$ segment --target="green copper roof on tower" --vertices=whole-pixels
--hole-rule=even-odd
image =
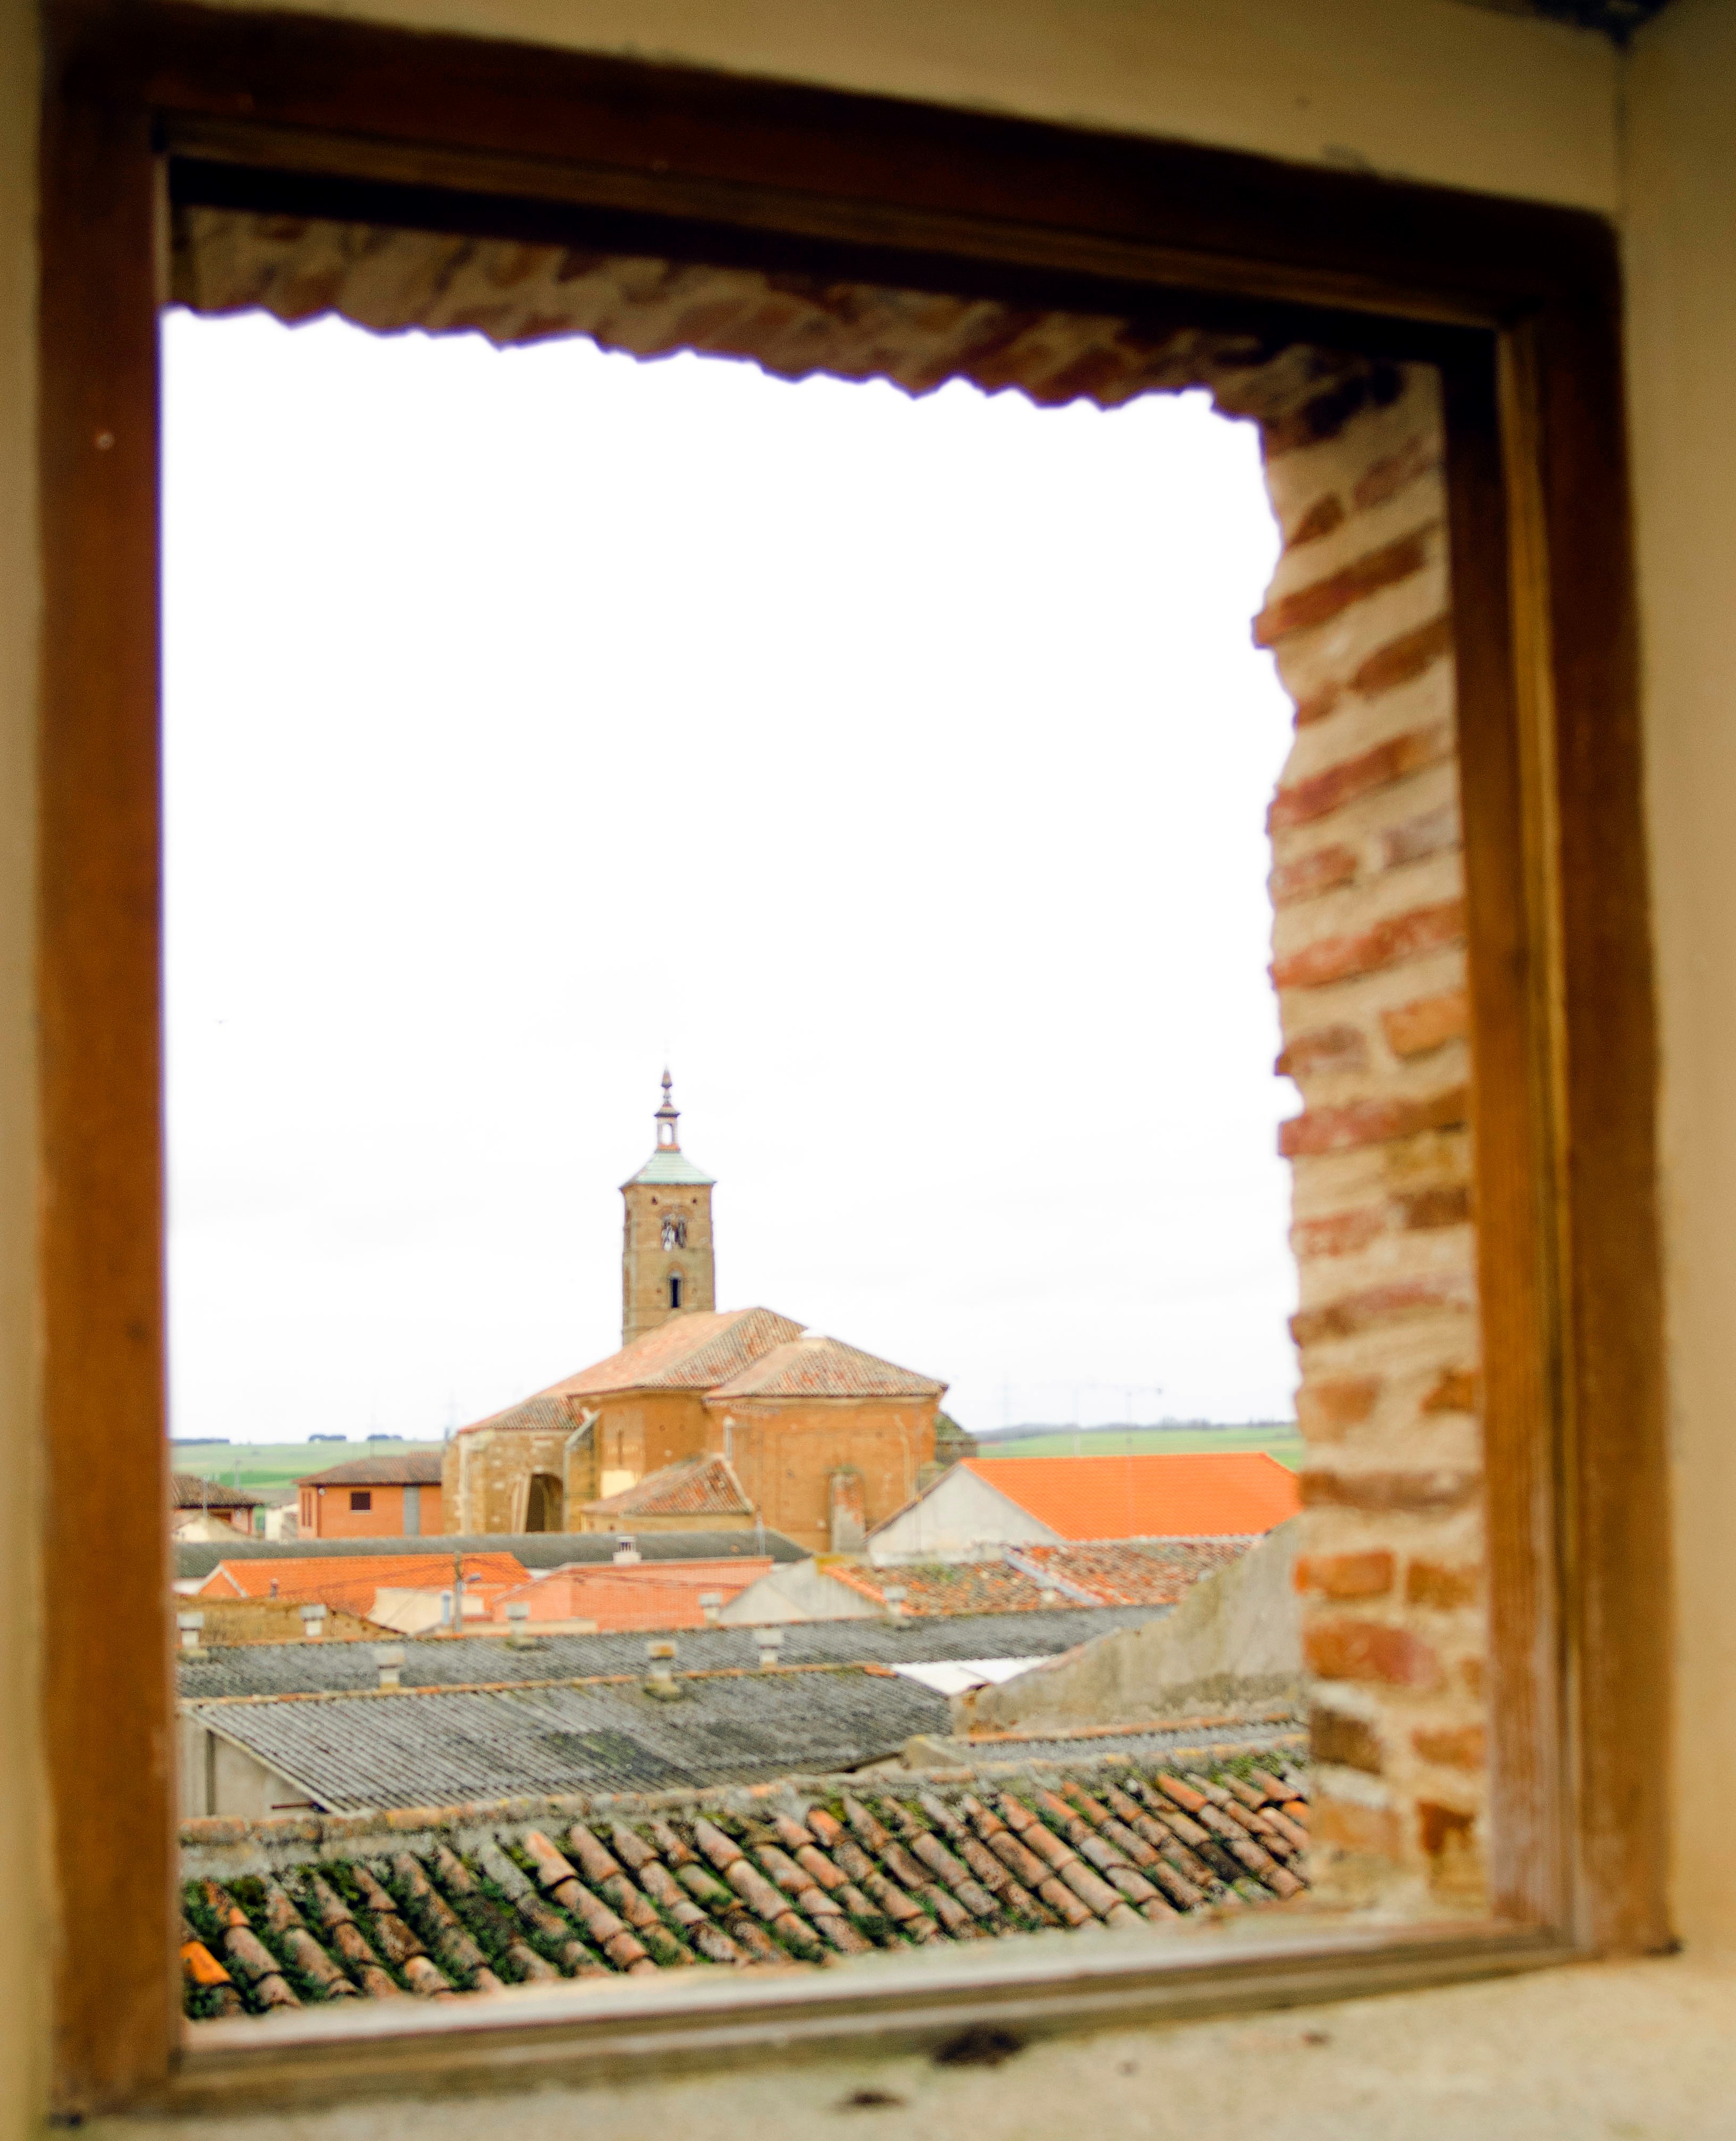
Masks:
[[[714,1180],[692,1164],[681,1152],[677,1133],[679,1111],[672,1103],[671,1075],[666,1066],[661,1079],[662,1100],[655,1115],[657,1131],[657,1149],[646,1165],[631,1179],[632,1183],[678,1185],[712,1186]]]

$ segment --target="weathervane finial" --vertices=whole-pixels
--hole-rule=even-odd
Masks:
[[[672,1080],[666,1066],[661,1078],[662,1104],[656,1112],[658,1150],[679,1150],[676,1127],[680,1111],[674,1107],[671,1096]]]

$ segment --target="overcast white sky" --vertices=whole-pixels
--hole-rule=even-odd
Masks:
[[[574,341],[528,350],[172,313],[165,324],[169,1090],[173,1432],[264,1440],[318,1432],[440,1434],[578,1370],[619,1344],[620,1184],[646,1157],[666,1054],[689,1154],[715,1176],[720,1306],[766,1305],[952,1382],[950,1408],[970,1427],[1029,1420],[1283,1416],[1292,1390],[1286,1184],[1274,1138],[1294,1094],[1276,1076],[1263,816],[1289,731],[1289,707],[1248,630],[1276,550],[1252,435],[1193,396],[1052,412],[957,385],[917,402],[885,386],[775,382],[748,366],[687,358],[643,365]]]

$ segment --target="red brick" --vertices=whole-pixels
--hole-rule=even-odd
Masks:
[[[1471,1194],[1468,1187],[1462,1185],[1452,1187],[1438,1187],[1399,1195],[1395,1201],[1399,1208],[1403,1227],[1408,1230],[1434,1229],[1467,1223],[1471,1216]]]
[[[1427,1053],[1467,1033],[1468,1019],[1468,995],[1463,987],[1390,1010],[1382,1014],[1383,1031],[1393,1052],[1406,1059]]]
[[[1277,831],[1316,820],[1350,801],[1387,786],[1452,756],[1454,747],[1453,731],[1448,724],[1438,723],[1396,736],[1314,775],[1281,787],[1268,812],[1268,831]]]
[[[1440,466],[1441,445],[1437,435],[1419,432],[1394,454],[1373,465],[1354,487],[1353,496],[1356,508],[1365,510],[1386,501],[1412,481]]]
[[[1428,1469],[1355,1471],[1310,1469],[1301,1474],[1300,1485],[1304,1506],[1344,1508],[1382,1513],[1435,1514],[1458,1509],[1475,1499],[1481,1490],[1478,1474],[1442,1467]]]
[[[1271,971],[1274,985],[1280,989],[1320,987],[1382,970],[1462,941],[1465,933],[1465,903],[1457,897],[1384,919],[1367,930],[1328,938],[1273,962]]]
[[[1330,1555],[1306,1555],[1299,1557],[1295,1567],[1294,1586],[1298,1592],[1340,1600],[1381,1596],[1391,1590],[1395,1568],[1394,1558],[1390,1553],[1383,1550]]]
[[[1290,1041],[1274,1064],[1276,1074],[1294,1078],[1355,1071],[1366,1067],[1368,1055],[1366,1040],[1360,1029],[1347,1024],[1339,1024],[1300,1035]]]
[[[1355,850],[1336,844],[1273,869],[1268,881],[1270,895],[1275,906],[1287,905],[1347,883],[1356,877],[1359,864]]]
[[[1401,1856],[1400,1833],[1397,1817],[1391,1809],[1366,1808],[1351,1802],[1325,1797],[1316,1802],[1311,1835],[1317,1843],[1332,1845],[1349,1853],[1394,1860]]]
[[[1308,1621],[1303,1630],[1304,1659],[1310,1671],[1325,1679],[1365,1682],[1417,1690],[1429,1690],[1440,1686],[1444,1675],[1434,1648],[1408,1630],[1380,1622],[1335,1617]]]
[[[1462,1370],[1443,1371],[1422,1403],[1421,1410],[1426,1414],[1447,1413],[1476,1413],[1479,1407],[1478,1377],[1474,1371]]]
[[[1468,1280],[1447,1277],[1394,1282],[1352,1295],[1319,1308],[1298,1312],[1291,1320],[1291,1336],[1299,1346],[1350,1336],[1415,1315],[1443,1310],[1468,1312],[1473,1304]]]
[[[1468,1843],[1475,1826],[1475,1814],[1429,1801],[1419,1801],[1416,1809],[1419,1838],[1424,1853],[1433,1859],[1451,1848]]]
[[[1475,1602],[1481,1588],[1481,1569],[1474,1564],[1455,1565],[1414,1558],[1406,1571],[1405,1597],[1409,1604],[1434,1610],[1454,1610]]]
[[[1379,1775],[1384,1770],[1384,1750],[1378,1733],[1368,1721],[1322,1706],[1316,1706],[1310,1711],[1310,1754],[1315,1762],[1335,1764]]]
[[[1351,688],[1365,696],[1373,696],[1412,680],[1453,648],[1453,623],[1450,614],[1443,614],[1417,628],[1398,637],[1367,657],[1352,677]]]
[[[1256,645],[1268,648],[1296,632],[1312,628],[1330,620],[1355,603],[1405,579],[1423,568],[1428,562],[1432,527],[1407,534],[1353,561],[1338,572],[1272,602],[1254,620],[1253,634]]]
[[[1354,1253],[1386,1229],[1386,1214],[1382,1208],[1366,1208],[1296,1223],[1291,1233],[1293,1252],[1299,1259]]]
[[[1348,1429],[1363,1424],[1370,1416],[1382,1385],[1376,1376],[1306,1381],[1298,1392],[1296,1402],[1299,1424],[1306,1439],[1329,1442],[1338,1440]]]
[[[1295,720],[1297,727],[1307,726],[1323,719],[1335,711],[1343,696],[1342,687],[1335,683],[1323,687],[1320,691],[1296,701]]]
[[[1355,1149],[1465,1124],[1469,1115],[1469,1090],[1461,1085],[1432,1095],[1360,1100],[1310,1110],[1280,1125],[1279,1150],[1288,1158]]]
[[[1413,1747],[1423,1760],[1436,1765],[1481,1772],[1486,1762],[1485,1732],[1481,1725],[1473,1725],[1452,1729],[1417,1729],[1412,1735]]]
[[[1287,539],[1285,547],[1287,552],[1330,534],[1343,523],[1347,517],[1345,506],[1336,493],[1328,493],[1316,501],[1303,515]]]

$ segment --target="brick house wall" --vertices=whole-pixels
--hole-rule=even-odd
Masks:
[[[406,1535],[406,1497],[416,1496],[420,1534],[437,1534],[445,1530],[440,1488],[430,1484],[402,1485],[372,1484],[352,1488],[341,1484],[298,1489],[298,1534],[304,1538],[399,1537]],[[357,1510],[352,1504],[357,1494],[367,1496],[369,1507]]]

